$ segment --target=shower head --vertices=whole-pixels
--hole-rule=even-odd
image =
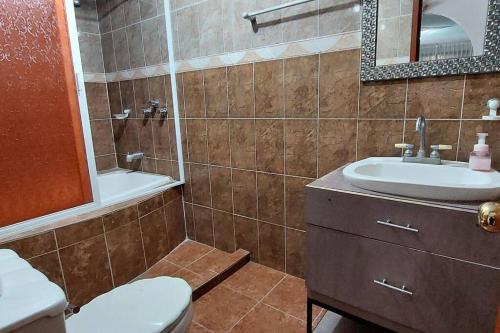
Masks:
[[[73,2],[75,7],[80,7],[80,0],[74,0]]]

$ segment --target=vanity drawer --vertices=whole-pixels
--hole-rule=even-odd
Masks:
[[[450,332],[493,333],[497,309],[500,304],[500,270],[443,257],[393,244],[314,226],[307,225],[307,257],[306,284],[309,291],[332,298],[367,312],[372,313],[417,331],[446,333]],[[374,282],[386,279],[387,285],[381,285]],[[405,290],[400,289],[404,284]]]
[[[498,250],[500,242],[500,234],[489,233],[476,226],[477,213],[428,206],[411,203],[364,196],[313,188],[306,188],[306,223],[402,245],[443,255],[496,267],[500,267],[500,254]],[[398,228],[397,226],[405,227],[409,224],[410,228]]]

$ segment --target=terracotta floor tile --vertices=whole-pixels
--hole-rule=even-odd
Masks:
[[[284,313],[262,303],[258,305],[247,315],[231,330],[228,332],[235,333],[252,333],[256,332],[263,333],[304,333],[306,327],[305,322]]]
[[[216,275],[216,273],[204,272],[201,274],[196,273],[184,268],[174,273],[172,276],[181,278],[185,280],[191,287],[193,291],[209,280]]]
[[[248,297],[231,290],[221,285],[218,286],[195,302],[194,313],[194,321],[215,332],[225,332],[237,323],[256,303],[256,301]]]
[[[223,271],[233,263],[234,261],[230,254],[226,252],[216,249],[215,249],[198,260],[191,264],[185,267],[194,272],[199,273],[209,271],[219,273]]]
[[[182,267],[172,263],[164,259],[162,259],[154,265],[145,272],[139,277],[141,279],[158,277],[159,276],[171,276],[182,268]]]
[[[176,249],[166,256],[167,260],[175,264],[183,267],[187,266],[195,261],[212,250],[213,248],[204,244],[198,243],[193,241],[187,240],[177,247]]]
[[[242,249],[238,249],[229,255],[234,260],[236,261],[240,259],[249,255],[249,251]]]
[[[306,308],[307,296],[305,284],[305,280],[288,275],[286,277],[269,295],[264,298],[263,302],[276,308],[284,312],[302,320],[306,320]],[[315,318],[320,312],[320,308],[315,306],[313,308],[313,317]]]
[[[195,322],[192,322],[189,331],[188,329],[188,333],[210,333],[213,332],[203,327]]]
[[[245,295],[260,301],[285,275],[284,273],[253,262],[249,262],[223,282],[222,284]]]
[[[321,307],[319,312],[313,320],[313,328],[316,327],[325,315],[327,311],[324,309],[322,308]]]

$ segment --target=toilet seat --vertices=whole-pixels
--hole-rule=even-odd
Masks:
[[[191,288],[183,279],[169,277],[159,277],[152,279],[144,279],[118,287],[107,293],[99,296],[81,308],[80,312],[70,317],[66,321],[67,333],[112,333],[116,332],[125,333],[153,333],[177,331],[177,325],[189,323],[192,315],[191,302]]]

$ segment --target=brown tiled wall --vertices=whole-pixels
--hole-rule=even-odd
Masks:
[[[103,55],[102,50],[97,9],[95,0],[80,0],[80,7],[75,7],[75,12],[78,34],[78,38],[83,69],[84,73],[104,73]]]
[[[85,85],[89,114],[91,122],[91,128],[96,164],[98,171],[114,168],[117,166],[116,157],[111,124],[111,118],[107,93],[107,88],[105,83],[93,83],[87,82]],[[96,0],[82,0],[79,7],[75,7],[75,14],[79,38],[80,52],[82,63],[84,73],[104,73],[102,50],[101,49],[101,39],[96,4]]]
[[[149,199],[102,216],[53,230],[34,236],[7,243],[0,244],[0,248],[11,248],[45,274],[51,281],[56,283],[64,289],[70,303],[81,306],[97,296],[132,280],[141,274],[166,255],[184,240],[186,236],[180,189],[171,189]]]
[[[97,168],[99,172],[117,167],[167,175],[171,176],[175,179],[179,179],[179,173],[177,159],[176,143],[170,80],[170,75],[134,80],[108,83],[108,84],[87,82],[85,85],[90,119],[92,136]],[[161,105],[166,105],[169,111],[167,117],[161,117],[157,110],[152,117],[146,117],[142,111],[149,99],[160,99]],[[127,163],[125,159],[127,152],[143,151],[146,157],[141,161]],[[112,118],[112,114],[122,113],[123,109],[130,109],[131,113],[127,120],[120,120]]]
[[[121,113],[125,109],[130,109],[131,112],[127,120],[111,119],[112,129],[117,158],[117,163],[120,168],[139,170],[147,172],[169,175],[175,179],[179,179],[179,173],[177,159],[177,151],[171,91],[170,75],[117,82],[112,82],[107,84],[111,114]],[[166,117],[160,116],[158,109],[150,116],[146,116],[142,110],[148,106],[147,102],[151,99],[159,99],[162,106],[167,106],[168,112]],[[125,161],[126,153],[140,151],[145,153],[145,158],[141,161],[136,161],[129,163]]]
[[[96,0],[96,8],[98,15],[102,46],[104,72],[113,72],[168,62],[167,46],[163,0],[129,0],[125,1],[105,0]]]
[[[107,85],[104,83],[96,83],[86,82],[85,87],[88,107],[95,158],[97,170],[100,171],[116,168],[117,166],[115,147],[113,136],[112,124],[108,96]]]
[[[202,56],[206,56],[266,46],[335,34],[360,30],[360,0],[320,0],[311,2],[261,15],[258,19],[258,32],[253,32],[250,22],[241,18],[242,13],[255,11],[281,4],[286,1],[280,0],[170,0],[171,14],[174,32],[175,58],[184,60]]]
[[[179,95],[185,153],[186,184],[184,194],[188,237],[230,252],[238,247],[251,251],[253,260],[297,276],[303,276],[305,230],[303,212],[303,187],[319,177],[349,162],[372,156],[399,156],[401,152],[394,148],[394,144],[403,141],[418,143],[414,130],[416,117],[423,113],[428,119],[428,144],[453,144],[453,151],[442,154],[448,159],[467,160],[477,131],[490,132],[489,141],[493,149],[494,167],[500,167],[500,123],[478,121],[485,112],[485,101],[500,91],[500,74],[359,84],[359,49],[340,52],[183,73],[178,75]]]

